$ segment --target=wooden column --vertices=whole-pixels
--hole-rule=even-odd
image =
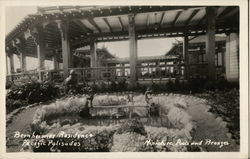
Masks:
[[[188,48],[189,47],[188,44],[189,41],[188,36],[188,32],[184,32],[183,43],[183,55],[185,67],[184,68],[184,76],[187,81],[189,78],[189,63]]]
[[[126,64],[122,63],[120,65],[121,68],[122,66],[121,71],[121,76],[124,77],[125,77],[125,67],[124,69],[125,65]]]
[[[23,48],[24,48],[22,41],[18,38],[16,40],[15,38],[12,42],[13,47],[15,48],[19,55],[18,57],[20,62],[20,66],[21,72],[25,72],[26,70],[26,56]]]
[[[130,83],[131,85],[135,85],[137,81],[137,73],[136,69],[137,63],[137,41],[136,36],[135,21],[135,17],[132,13],[131,15],[128,15],[129,24],[128,28],[129,34],[129,47],[130,55],[129,53],[130,57]]]
[[[36,27],[37,31],[37,36],[35,40],[37,46],[37,50],[38,64],[39,80],[42,81],[43,79],[43,73],[41,71],[45,69],[45,44],[43,35],[44,35],[43,31],[43,27],[42,26],[38,26]]]
[[[27,71],[26,61],[26,57],[25,52],[20,52],[20,67],[22,71],[23,72]]]
[[[226,39],[226,49],[224,58],[225,64],[225,71],[226,75],[225,76],[227,80],[230,79],[230,34],[227,34]]]
[[[70,45],[69,28],[69,22],[67,21],[57,21],[58,27],[60,31],[61,35],[62,50],[63,62],[64,78],[67,78],[69,74],[69,68],[72,67],[72,55],[70,51]]]
[[[52,58],[53,63],[54,67],[54,70],[58,70],[59,66],[58,60],[56,56],[54,55]]]
[[[6,75],[10,74],[9,73],[8,61],[8,57],[6,53]]]
[[[90,60],[90,66],[93,67],[97,67],[97,55],[96,48],[96,44],[94,41],[90,43],[90,58],[91,62]]]
[[[216,18],[215,20],[216,12],[217,12],[216,8],[212,7],[207,7],[206,10],[207,29],[206,36],[206,51],[208,66],[208,76],[209,80],[215,80],[216,76],[215,58],[215,40],[216,22]]]
[[[90,67],[92,68],[92,71],[91,75],[93,79],[96,79],[97,75],[97,71],[98,70],[94,69],[93,68],[97,67],[97,55],[96,48],[96,44],[93,40],[90,44]]]
[[[12,52],[9,57],[10,61],[10,74],[13,74],[15,72],[14,63],[14,56]]]
[[[226,75],[226,79],[229,81],[238,81],[239,79],[239,44],[239,40],[238,33],[231,33],[227,35],[226,40],[226,46],[225,59]]]

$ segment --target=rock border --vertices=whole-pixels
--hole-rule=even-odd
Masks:
[[[16,109],[10,113],[6,115],[6,127],[10,124],[12,123],[14,116],[18,115],[19,114],[24,110],[40,105],[53,102],[55,99],[52,100],[51,100],[44,102],[35,103],[25,106],[21,107],[17,109]]]

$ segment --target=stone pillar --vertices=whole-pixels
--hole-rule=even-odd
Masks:
[[[42,70],[46,69],[45,68],[45,43],[43,37],[44,39],[43,35],[44,35],[43,31],[43,27],[42,26],[38,26],[36,27],[37,31],[37,36],[35,40],[37,46],[37,50],[38,64],[39,80],[42,81],[43,79],[43,75]]]
[[[187,81],[189,78],[189,58],[188,54],[189,56],[188,50],[188,46],[189,48],[188,43],[189,42],[188,35],[187,36],[188,32],[184,32],[183,43],[183,51],[184,65],[185,63],[184,70],[184,77]]]
[[[207,29],[206,36],[206,51],[208,66],[208,76],[209,80],[215,80],[216,76],[215,58],[215,39],[216,23],[216,19],[215,19],[217,11],[216,8],[212,7],[207,7],[206,10]]]
[[[70,50],[70,45],[69,28],[69,22],[67,21],[57,21],[58,27],[60,31],[61,35],[62,50],[63,62],[64,78],[67,78],[69,74],[69,68],[72,67],[72,62],[73,58],[71,53]]]
[[[226,46],[225,59],[226,75],[226,79],[233,82],[235,81],[239,81],[239,40],[238,33],[231,33],[227,35],[226,40]]]
[[[136,84],[137,80],[137,72],[136,68],[137,64],[137,41],[136,37],[135,20],[135,16],[133,14],[129,14],[131,15],[128,15],[129,24],[128,28],[129,34],[129,47],[130,55],[129,53],[130,59],[130,84],[132,85]]]

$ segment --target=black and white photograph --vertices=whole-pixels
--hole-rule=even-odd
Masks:
[[[247,107],[247,103],[242,105],[240,84],[248,88],[247,82],[241,83],[241,61],[242,57],[248,58],[248,50],[241,50],[241,19],[242,9],[240,5],[222,5],[218,4],[202,5],[164,5],[131,5],[102,5],[80,5],[76,3],[71,5],[54,4],[34,5],[10,5],[4,7],[5,30],[3,34],[4,43],[3,58],[6,63],[1,65],[5,68],[4,113],[5,152],[9,154],[18,152],[35,154],[43,152],[50,153],[76,152],[87,153],[141,152],[145,155],[150,152],[163,152],[167,155],[171,152],[241,152],[242,148],[246,141],[242,141],[241,117],[246,115],[241,113],[242,106]],[[245,70],[249,71],[247,63]]]

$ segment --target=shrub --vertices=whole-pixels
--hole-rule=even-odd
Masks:
[[[174,82],[173,84],[172,80],[168,80],[168,82],[166,84],[166,91],[169,92],[173,92],[174,90]]]
[[[109,126],[108,127],[102,126],[84,126],[79,124],[81,123],[76,123],[78,124],[70,125],[60,126],[49,133],[53,132],[56,136],[55,138],[49,139],[44,139],[45,144],[43,144],[39,147],[33,146],[31,151],[38,152],[109,152],[111,148],[113,139],[113,135],[116,129],[115,127]],[[86,136],[84,137],[78,137],[66,138],[60,137],[61,133],[70,134],[72,135],[77,134],[81,136]],[[55,143],[54,146],[52,144],[48,144],[48,142],[52,142]],[[76,145],[74,146],[70,145],[70,143],[75,143]],[[91,134],[93,135],[91,136],[87,136]]]
[[[102,92],[106,92],[108,88],[107,84],[106,84],[103,82],[101,82],[99,91]]]
[[[52,84],[53,83],[45,82],[41,83],[36,81],[30,81],[26,83],[22,83],[21,85],[14,85],[11,89],[6,96],[6,106],[7,112],[13,111],[14,109],[18,108],[27,104],[32,104],[38,102],[44,102],[52,99],[57,97],[59,93],[59,89]]]
[[[6,86],[5,87],[6,89],[10,89],[13,84],[13,82],[8,80],[6,80]]]
[[[188,88],[189,90],[187,91],[191,91],[193,93],[197,93],[202,91],[204,87],[204,85],[206,81],[207,80],[205,80],[201,78],[192,78],[188,80]]]
[[[28,104],[27,100],[17,100],[6,98],[6,106],[7,110],[6,108],[7,113],[9,113],[14,110],[26,105],[28,105]]]
[[[126,79],[123,79],[118,81],[117,90],[120,91],[126,91],[127,87]]]
[[[131,120],[127,120],[129,121],[123,123],[117,131],[117,132],[115,133],[120,134],[131,132],[134,132],[142,135],[146,135],[146,132],[144,127],[142,123],[139,121],[135,119]]]
[[[239,144],[239,137],[240,139],[239,132],[239,124],[240,126],[239,117],[239,89],[235,88],[233,89],[225,89],[222,91],[219,90],[215,91],[207,91],[206,94],[203,94],[202,97],[207,99],[207,100],[211,107],[210,111],[219,116],[223,118],[223,120],[227,122],[227,126],[230,132],[234,136],[232,136]],[[234,86],[236,85],[233,85],[229,84],[229,85]]]
[[[157,84],[153,82],[151,86],[153,92],[159,92],[160,90],[160,86]]]
[[[117,85],[115,81],[111,81],[110,87],[110,91],[113,92],[115,92],[117,89]]]

